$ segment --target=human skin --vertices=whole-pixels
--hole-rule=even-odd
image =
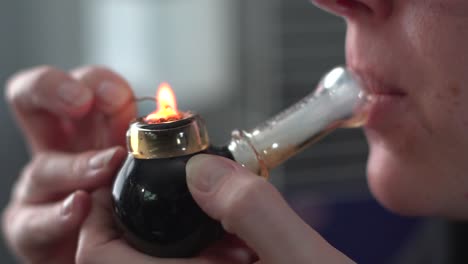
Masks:
[[[468,45],[468,2],[461,0],[388,0],[338,1],[318,0],[314,2],[347,20],[346,54],[348,66],[364,79],[368,90],[375,95],[375,103],[371,106],[370,121],[365,130],[370,148],[367,173],[370,188],[375,197],[390,210],[407,215],[440,216],[468,219],[468,164],[466,160],[468,153],[468,114],[466,116],[468,95],[468,63],[467,59]]]
[[[12,190],[10,200],[4,211],[2,228],[8,245],[22,263],[74,263],[79,230],[91,207],[90,192],[111,182],[126,153],[123,147],[126,129],[129,121],[135,114],[132,91],[126,82],[114,72],[98,67],[86,67],[67,72],[48,66],[41,66],[19,72],[8,81],[5,92],[7,100],[28,143],[32,159],[23,170]]]
[[[459,218],[468,219],[468,163],[464,161],[468,148],[468,137],[464,136],[468,125],[468,118],[464,114],[468,90],[465,86],[468,67],[465,54],[468,48],[468,3],[463,0],[364,0],[360,1],[342,0],[316,0],[315,3],[345,18],[348,26],[346,46],[347,65],[360,76],[367,90],[374,98],[369,107],[369,122],[365,128],[370,147],[368,166],[369,185],[375,197],[390,210],[408,215],[433,215]],[[215,246],[215,253],[209,250],[197,258],[180,260],[167,260],[152,258],[139,253],[126,245],[112,225],[110,214],[109,191],[105,189],[98,190],[90,197],[92,208],[80,231],[76,259],[77,263],[199,263],[269,263],[353,263],[331,246],[297,216],[271,184],[246,170],[234,162],[222,158],[206,155],[198,155],[190,160],[187,167],[188,185],[193,196],[202,209],[215,219],[219,220],[227,231],[245,241],[246,246],[236,247],[228,243]]]
[[[276,264],[289,263],[308,264],[312,260],[318,263],[337,263],[348,264],[355,263],[330,245],[315,231],[304,222],[288,205],[277,190],[267,181],[231,160],[216,156],[202,154],[196,156],[189,161],[187,167],[188,186],[193,196],[202,209],[215,219],[220,221],[229,236],[208,248],[193,258],[185,259],[164,259],[151,257],[143,254],[128,246],[114,226],[112,216],[112,206],[110,193],[109,189],[102,189],[92,194],[92,208],[90,214],[82,226],[79,237],[76,262],[80,264],[105,263],[174,264],[238,264],[263,263]],[[239,239],[244,242],[239,243]]]

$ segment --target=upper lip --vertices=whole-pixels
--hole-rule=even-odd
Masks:
[[[362,85],[365,92],[371,95],[375,95],[398,96],[405,96],[408,94],[404,90],[380,77],[380,76],[373,71],[364,69],[356,68],[351,67],[351,71],[357,76]]]

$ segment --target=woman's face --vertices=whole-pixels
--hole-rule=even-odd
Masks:
[[[380,202],[390,209],[401,213],[415,215],[439,215],[455,217],[468,218],[468,0],[315,0],[316,4],[345,18],[348,25],[346,47],[347,65],[361,76],[369,92],[375,95],[371,106],[369,122],[365,129],[370,147],[370,155],[368,163],[368,179],[371,190]]]

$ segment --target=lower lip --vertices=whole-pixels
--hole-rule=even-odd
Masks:
[[[372,98],[369,103],[365,106],[365,110],[368,115],[367,121],[364,128],[378,130],[387,127],[394,126],[397,122],[401,120],[402,116],[406,114],[405,107],[407,99],[405,95],[381,94],[376,95],[372,95]]]

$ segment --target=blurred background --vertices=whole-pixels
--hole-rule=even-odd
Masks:
[[[0,83],[4,84],[9,76],[20,69],[46,64],[69,70],[80,65],[97,64],[112,68],[127,78],[138,96],[153,95],[160,81],[171,82],[178,99],[179,108],[198,111],[206,119],[213,144],[225,144],[234,128],[250,128],[311,92],[322,74],[334,66],[344,63],[345,24],[342,20],[317,9],[306,0],[83,0],[77,1],[51,0],[0,0]],[[467,253],[460,247],[467,236],[466,225],[434,219],[403,218],[387,212],[372,199],[366,185],[365,168],[367,145],[360,130],[341,130],[328,137],[272,173],[272,181],[286,197],[294,209],[332,244],[359,263],[383,263],[394,264],[417,263],[465,263],[461,257]],[[2,173],[0,180],[0,202],[3,209],[9,198],[11,185],[29,158],[20,133],[11,116],[2,93],[0,108],[0,166]],[[15,263],[3,243],[0,248],[0,263]],[[150,103],[140,104],[140,113],[147,113],[155,106]]]

